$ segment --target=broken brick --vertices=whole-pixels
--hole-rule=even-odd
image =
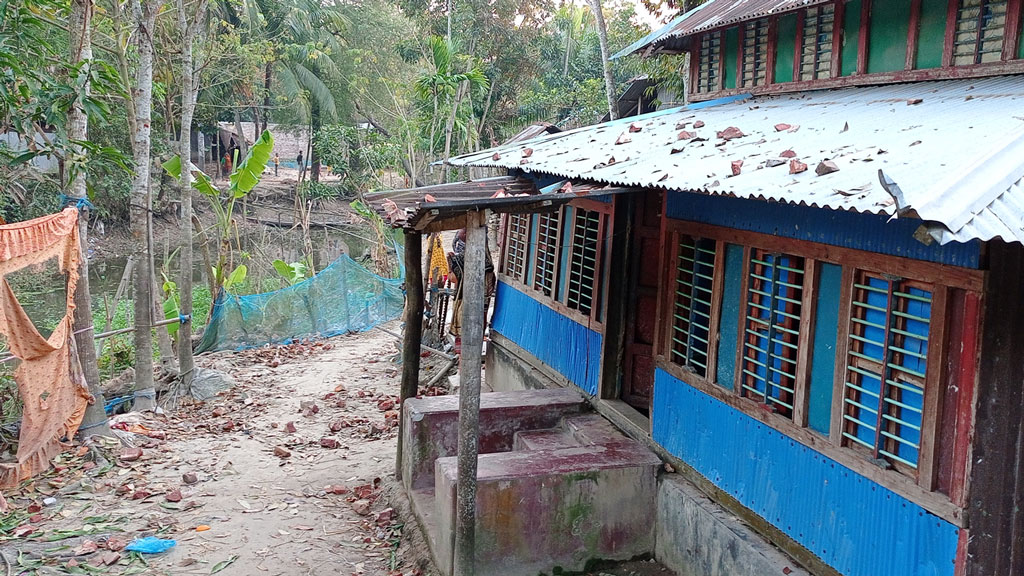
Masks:
[[[326,492],[336,495],[341,495],[345,494],[349,492],[348,488],[342,485],[330,485],[326,490]]]
[[[778,132],[780,132],[788,130],[792,128],[792,126],[788,124],[784,123],[782,123],[775,125],[774,129]]]
[[[165,495],[165,499],[167,502],[176,503],[182,501],[182,495],[181,490],[177,489],[170,492]]]
[[[839,167],[834,162],[829,160],[824,161],[820,162],[816,169],[816,175],[821,176],[833,173],[839,171]]]
[[[627,133],[624,133],[619,136],[615,142],[616,145],[619,145],[631,142],[632,141],[631,137],[628,136]]]
[[[694,128],[701,128],[705,126],[705,123],[702,121],[697,120],[699,121],[695,121],[693,125]]]
[[[336,420],[330,424],[329,428],[331,432],[337,432],[341,430],[346,427],[346,423],[342,420]]]
[[[636,133],[642,131],[642,125],[636,122],[630,124],[628,131],[631,133]]]
[[[791,149],[787,149],[789,150],[783,151],[780,155],[780,157],[785,158],[796,158],[797,154]]]
[[[294,433],[296,432],[296,428],[294,422],[289,421],[285,425],[285,431],[288,433]]]
[[[136,447],[124,448],[120,453],[119,460],[126,462],[133,462],[138,460],[142,457],[143,453],[143,449]]]
[[[529,158],[532,154],[534,149],[530,148],[524,148],[522,152],[522,158]]]
[[[329,449],[336,449],[340,447],[340,442],[336,439],[328,437],[325,437],[320,439],[319,443],[321,447]]]
[[[370,512],[370,501],[363,499],[354,501],[352,504],[352,509],[358,514],[362,516],[367,516]]]
[[[283,459],[291,457],[291,452],[287,449],[281,446],[276,446],[274,449],[274,455],[278,457]]]
[[[683,130],[683,131],[679,132],[677,136],[677,140],[690,140],[696,137],[695,133]]]
[[[790,174],[796,174],[800,173],[805,172],[808,168],[807,164],[803,163],[799,160],[794,158],[790,162]]]
[[[733,176],[737,176],[741,174],[743,164],[743,160],[736,160],[731,162],[731,170]]]
[[[727,141],[739,138],[746,136],[739,128],[735,127],[729,127],[724,130],[717,133],[717,137]]]

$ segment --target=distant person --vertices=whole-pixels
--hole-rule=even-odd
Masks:
[[[305,164],[302,151],[300,151],[297,157],[296,161],[298,166],[299,174],[299,181],[303,178],[305,170]]]
[[[278,153],[275,151],[273,159],[274,167],[274,171],[275,177],[278,176],[279,171],[280,159]]]

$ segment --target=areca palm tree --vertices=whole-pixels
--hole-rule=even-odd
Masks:
[[[447,162],[450,156],[453,133],[460,104],[463,97],[468,95],[471,104],[473,95],[487,90],[490,83],[477,61],[470,57],[459,54],[451,42],[441,36],[431,36],[428,42],[430,61],[428,71],[416,79],[414,86],[415,93],[422,100],[431,102],[433,112],[430,123],[429,156],[433,158],[441,105],[450,105],[448,120],[445,129],[444,164],[442,170],[443,180],[447,180],[448,167]],[[465,61],[466,72],[457,72],[457,65]]]

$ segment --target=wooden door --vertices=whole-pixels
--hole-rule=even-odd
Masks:
[[[654,362],[655,320],[657,308],[659,251],[662,197],[660,192],[650,192],[638,196],[634,212],[631,242],[625,342],[624,350],[625,354],[621,396],[624,401],[643,413],[648,415],[653,392],[654,376]]]

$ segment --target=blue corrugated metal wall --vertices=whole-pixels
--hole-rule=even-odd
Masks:
[[[590,395],[597,395],[602,341],[602,334],[560,314],[529,296],[502,282],[498,282],[492,329],[504,336],[561,374]]]
[[[945,246],[923,244],[913,238],[913,234],[920,224],[921,220],[902,218],[889,222],[887,216],[788,205],[772,202],[681,192],[670,192],[667,197],[667,213],[668,217],[822,243],[879,253],[978,269],[980,257],[980,242],[966,244],[952,243]]]
[[[656,373],[652,420],[654,440],[734,498],[815,554],[845,576],[953,576],[959,529],[906,499],[658,369]]]

